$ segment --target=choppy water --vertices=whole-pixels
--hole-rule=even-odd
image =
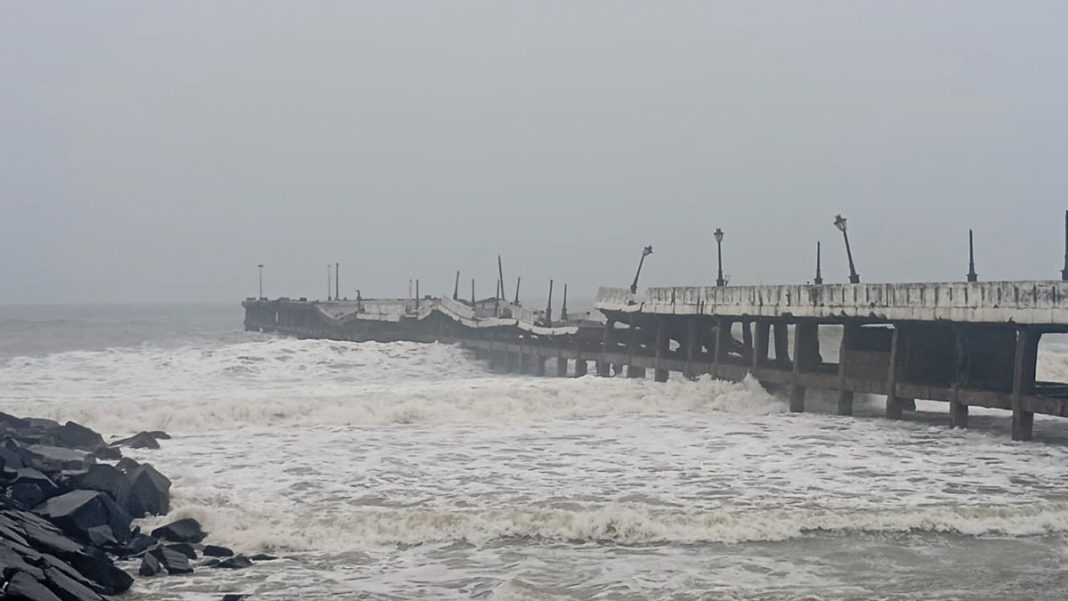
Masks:
[[[249,592],[261,599],[823,599],[1061,599],[1068,588],[1068,443],[1068,421],[1040,420],[1035,430],[1045,442],[1013,443],[1007,437],[1008,415],[973,409],[974,430],[944,429],[944,406],[921,402],[921,414],[907,421],[785,413],[785,404],[753,383],[528,378],[493,375],[459,349],[441,345],[363,344],[295,340],[240,332],[241,314],[232,308],[137,308],[140,321],[129,325],[107,308],[0,309],[0,410],[74,419],[114,434],[163,428],[175,436],[162,450],[140,452],[174,479],[175,516],[196,516],[212,533],[212,541],[248,551],[271,551],[285,558],[240,572],[199,571],[195,576],[138,580],[134,599],[216,599],[219,592]],[[1068,373],[1068,352],[1048,344],[1041,360],[1045,374]],[[872,399],[857,409],[874,415],[882,403]],[[817,412],[832,403],[809,402]]]

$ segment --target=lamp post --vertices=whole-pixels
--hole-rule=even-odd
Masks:
[[[713,234],[717,243],[718,265],[718,272],[716,283],[717,288],[726,286],[726,281],[723,275],[722,252],[722,243],[724,236],[724,232],[718,227]]]
[[[840,214],[837,214],[833,225],[840,230],[843,234],[845,244],[846,248],[850,272],[849,279],[851,284],[860,284],[860,277],[855,268],[851,251],[847,230],[847,219]]]
[[[817,241],[817,246],[816,275],[813,281],[814,285],[823,285],[823,280],[821,270],[821,242]]]
[[[636,294],[638,281],[645,257],[653,253],[651,245],[644,247],[641,256],[635,277],[631,286],[630,287],[631,294]]]
[[[969,271],[966,277],[968,282],[977,282],[978,277],[975,268],[974,252],[973,231],[969,228]]]
[[[331,265],[326,263],[327,287],[328,297],[328,301],[332,300],[332,282]]]
[[[264,264],[258,264],[259,278],[259,294],[258,299],[263,299],[263,272]]]

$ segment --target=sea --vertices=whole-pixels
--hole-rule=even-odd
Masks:
[[[1060,600],[1068,597],[1068,420],[1037,417],[1035,442],[1011,442],[1008,413],[973,408],[969,430],[949,430],[945,404],[922,401],[903,421],[886,420],[883,398],[858,398],[856,417],[836,417],[832,393],[810,393],[807,414],[790,414],[785,400],[750,380],[736,383],[675,377],[666,383],[620,378],[543,378],[498,374],[460,348],[442,344],[334,342],[243,332],[241,308],[236,304],[0,307],[0,411],[81,422],[111,437],[160,428],[173,436],[160,450],[129,451],[136,459],[151,462],[173,480],[173,513],[144,522],[146,528],[181,516],[200,519],[213,543],[279,557],[238,572],[204,568],[189,576],[139,578],[124,600],[217,600],[225,593],[245,593],[257,600],[691,600]],[[1053,340],[1042,345],[1039,376],[1068,380],[1068,345]]]

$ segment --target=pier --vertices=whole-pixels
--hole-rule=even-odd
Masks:
[[[837,391],[839,415],[852,415],[854,394],[865,393],[886,396],[886,417],[898,420],[918,399],[947,402],[950,427],[967,427],[969,406],[1011,410],[1014,440],[1031,440],[1035,413],[1068,418],[1068,384],[1036,380],[1038,345],[1042,335],[1068,332],[1068,281],[1020,281],[905,284],[857,284],[651,288],[641,295],[624,288],[600,288],[594,304],[604,320],[552,320],[551,307],[539,312],[499,298],[471,301],[445,297],[321,301],[251,298],[244,301],[246,329],[304,337],[357,341],[443,342],[461,345],[499,371],[556,376],[622,376],[667,381],[670,372],[738,381],[751,375],[767,387],[781,389],[789,398],[790,411],[804,412],[807,390]]]

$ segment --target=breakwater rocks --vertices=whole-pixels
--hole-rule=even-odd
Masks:
[[[95,431],[70,421],[63,424],[48,419],[20,418],[0,413],[0,577],[4,599],[43,601],[98,601],[129,589],[135,578],[115,562],[126,561],[143,576],[192,573],[199,551],[205,556],[199,566],[235,569],[250,566],[255,559],[266,560],[267,556],[247,558],[220,546],[200,546],[206,535],[194,519],[182,519],[143,534],[133,523],[134,519],[165,514],[170,510],[170,480],[150,465],[122,456],[121,447],[158,448],[158,440],[170,438],[163,432],[147,432],[109,444]]]

